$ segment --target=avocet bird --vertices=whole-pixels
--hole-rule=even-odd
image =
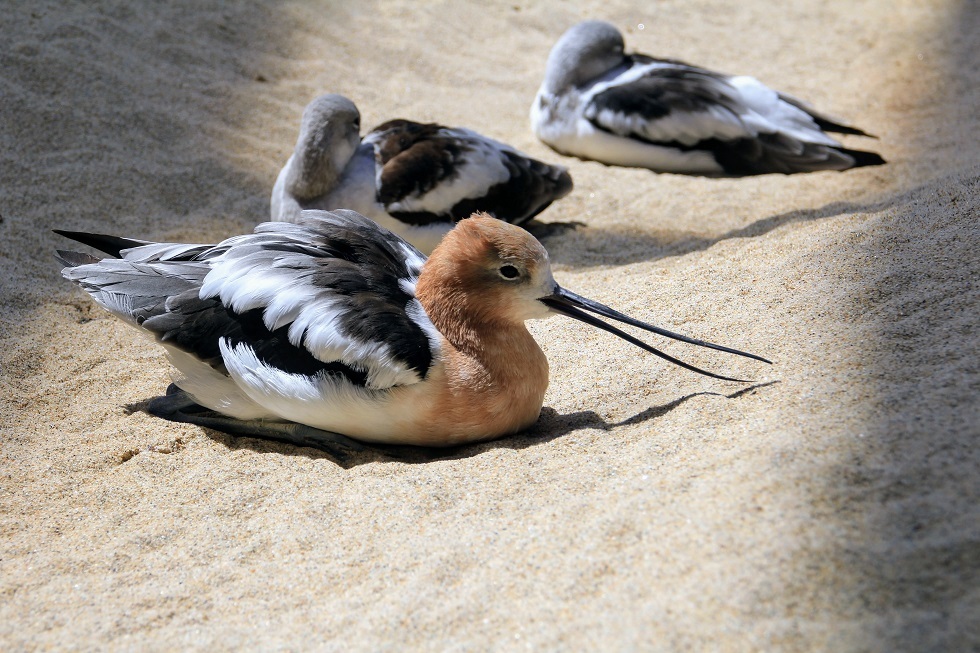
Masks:
[[[521,225],[570,192],[573,185],[567,169],[533,160],[509,146],[468,130],[394,119],[375,128],[360,140],[360,115],[354,103],[340,95],[330,94],[317,98],[305,108],[295,150],[276,180],[271,201],[272,220],[295,221],[303,209],[353,209],[371,218],[428,253],[454,224],[480,210],[507,222]]]
[[[465,219],[446,236],[428,259],[401,238],[353,211],[304,211],[294,223],[272,222],[257,225],[253,234],[237,236],[216,245],[153,243],[108,236],[62,231],[58,233],[120,258],[99,259],[85,254],[58,250],[65,278],[75,281],[109,312],[155,337],[181,375],[178,392],[154,400],[149,409],[156,415],[237,434],[264,437],[325,448],[342,457],[344,448],[359,448],[358,441],[443,446],[495,438],[525,429],[537,421],[548,382],[548,362],[523,322],[560,313],[605,330],[682,367],[720,379],[735,380],[684,364],[590,314],[596,314],[682,341],[769,362],[758,356],[679,335],[637,320],[564,289],[554,282],[546,250],[526,231],[483,214]],[[201,414],[200,406],[219,414]]]
[[[832,121],[799,100],[772,90],[750,76],[730,76],[671,60],[656,59],[640,54],[625,54],[623,37],[612,24],[588,20],[569,29],[550,51],[544,79],[531,110],[532,130],[541,140],[560,153],[612,165],[649,168],[654,171],[712,176],[739,176],[772,173],[788,174],[883,164],[885,160],[876,153],[845,148],[824,132],[870,136],[861,130]]]

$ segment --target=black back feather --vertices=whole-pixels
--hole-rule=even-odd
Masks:
[[[550,165],[508,150],[500,150],[501,162],[507,170],[507,179],[486,189],[482,195],[465,199],[439,212],[395,210],[390,206],[412,196],[422,196],[440,184],[465,172],[466,158],[473,148],[467,137],[446,134],[443,126],[436,124],[422,124],[404,120],[393,120],[379,126],[373,132],[385,135],[378,141],[377,158],[382,167],[377,197],[391,215],[402,222],[416,226],[459,221],[478,211],[484,211],[499,219],[516,224],[526,222],[572,190],[572,178],[564,168]]]

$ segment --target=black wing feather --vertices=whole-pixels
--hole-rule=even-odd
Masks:
[[[263,319],[267,305],[238,312],[223,303],[220,296],[201,297],[202,284],[227,252],[238,248],[231,265],[243,265],[250,273],[281,275],[284,284],[309,284],[324,291],[337,312],[341,335],[355,342],[387,344],[396,357],[423,379],[432,365],[434,346],[425,330],[405,313],[406,305],[415,298],[401,283],[418,277],[424,256],[375,223],[351,211],[305,211],[298,224],[266,223],[257,227],[254,235],[236,237],[216,246],[188,246],[152,244],[125,253],[127,258],[99,260],[84,254],[60,252],[65,276],[80,283],[100,303],[155,335],[159,341],[193,355],[220,371],[224,371],[219,345],[221,338],[233,345],[246,343],[265,363],[291,373],[311,376],[319,374],[341,375],[358,385],[367,384],[368,365],[318,360],[306,346],[309,335],[305,334],[298,346],[289,342],[289,323],[270,330]],[[129,239],[71,232],[68,236],[87,244],[100,243],[111,250],[131,249]],[[245,290],[249,287],[247,278],[239,281]]]
[[[468,168],[467,156],[477,145],[470,134],[435,124],[422,124],[404,120],[393,120],[378,126],[372,133],[380,135],[376,140],[376,156],[381,169],[377,198],[392,216],[404,223],[419,226],[437,223],[457,222],[481,211],[508,222],[521,224],[529,220],[572,190],[572,178],[564,167],[549,165],[516,152],[494,146],[508,175],[506,181],[487,186],[480,196],[465,198],[451,206],[440,207],[438,211],[415,211],[395,210],[391,206],[411,196],[421,196],[461,174],[476,174]]]

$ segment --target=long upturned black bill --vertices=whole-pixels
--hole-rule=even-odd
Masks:
[[[710,372],[684,362],[664,353],[623,331],[585,312],[581,309],[654,333],[684,342],[746,357],[770,364],[770,361],[760,356],[678,334],[637,320],[604,305],[557,286],[553,294],[538,300],[557,312],[581,321],[613,334],[659,357],[691,371],[711,377],[729,381],[748,382],[747,380],[732,378]]]

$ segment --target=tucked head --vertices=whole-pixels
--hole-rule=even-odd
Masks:
[[[288,182],[292,193],[301,198],[311,198],[327,192],[339,173],[344,169],[360,143],[360,114],[354,103],[341,95],[327,94],[314,99],[304,110],[298,139],[294,150],[292,170]]]
[[[321,142],[326,135],[341,135],[347,137],[351,131],[358,135],[360,126],[360,114],[354,103],[342,95],[336,94],[327,94],[319,97],[308,104],[303,113],[299,140],[311,143]]]
[[[545,81],[545,89],[551,93],[560,93],[574,86],[580,85],[604,74],[622,63],[625,45],[621,33],[611,24],[601,21],[586,21],[569,28],[553,47],[548,58]]]

